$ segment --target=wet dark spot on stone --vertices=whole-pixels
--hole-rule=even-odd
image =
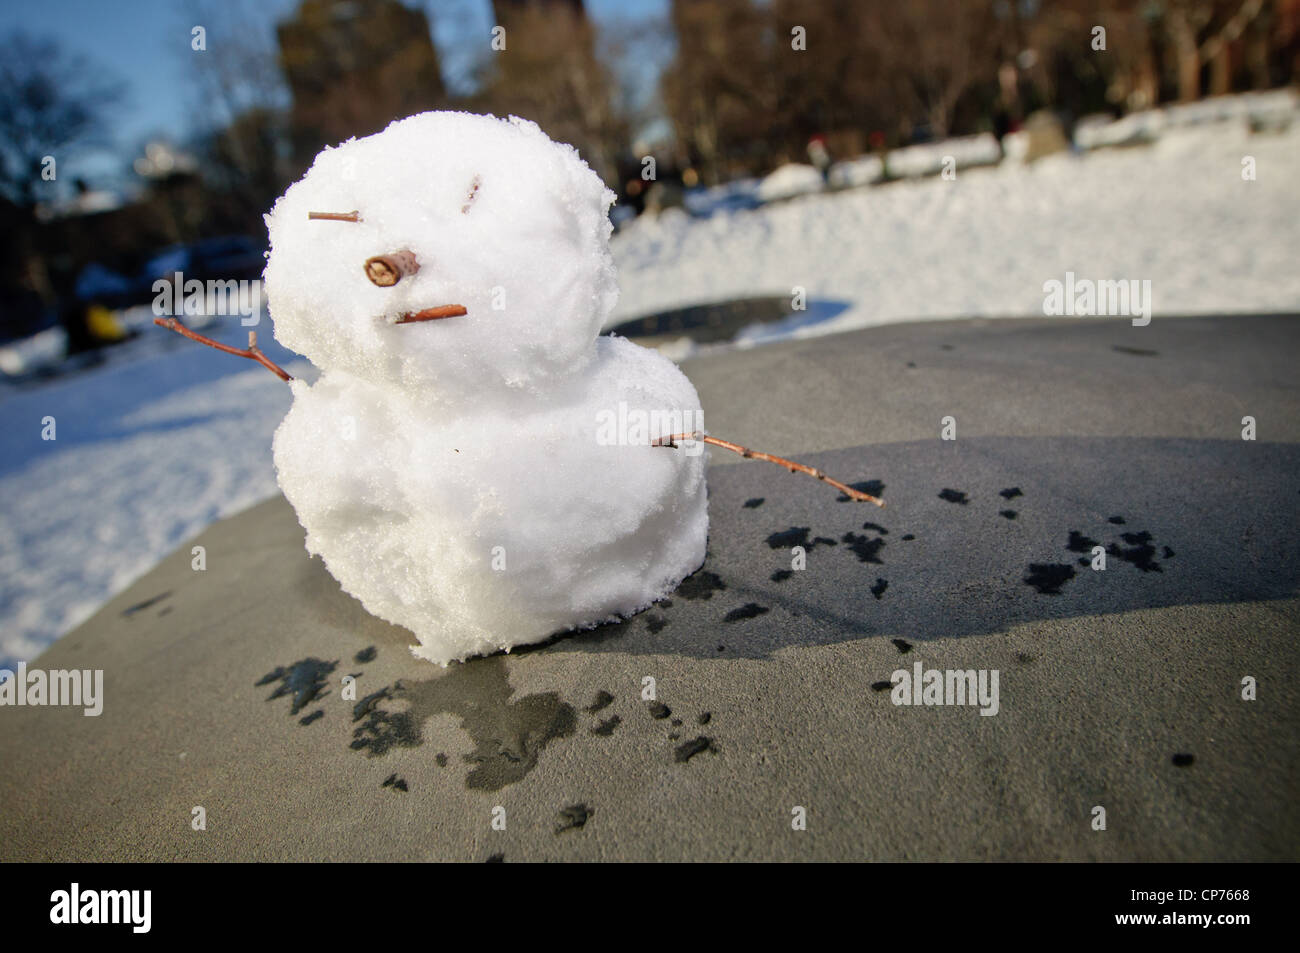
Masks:
[[[671,721],[672,726],[676,727],[680,727],[683,723],[682,719],[678,718],[673,718]]]
[[[1133,565],[1144,572],[1163,572],[1162,568],[1155,560],[1156,551],[1151,542],[1152,538],[1149,532],[1144,531],[1137,533],[1123,533],[1121,539],[1129,546],[1123,547],[1113,543],[1106,550],[1108,554]]]
[[[354,661],[358,663],[367,663],[373,661],[377,656],[377,648],[373,645],[357,652],[354,657]]]
[[[1080,566],[1087,567],[1091,566],[1091,560],[1087,557],[1080,557],[1077,561]]]
[[[1122,345],[1112,345],[1112,350],[1116,352],[1137,356],[1142,356],[1146,357],[1159,355],[1157,351],[1153,350]]]
[[[484,862],[487,863],[504,863],[504,852],[499,852],[489,856]]]
[[[287,667],[278,667],[256,682],[254,686],[263,686],[279,681],[279,685],[266,700],[270,701],[288,694],[293,696],[290,714],[295,716],[304,707],[327,693],[327,678],[337,667],[339,661],[327,662],[309,656]]]
[[[955,346],[948,344],[940,344],[940,348],[944,350],[953,350]]]
[[[675,761],[679,763],[685,763],[695,756],[705,751],[716,753],[717,749],[712,738],[705,736],[698,736],[677,746],[674,753]]]
[[[1044,564],[1034,563],[1029,565],[1029,575],[1024,578],[1025,583],[1035,588],[1039,594],[1056,595],[1061,595],[1061,586],[1076,575],[1075,570],[1070,564]]]
[[[1010,500],[1023,495],[1021,490],[1018,486],[1003,489],[998,494],[1005,499]]]
[[[860,562],[867,563],[883,564],[883,560],[879,558],[879,554],[887,542],[881,537],[872,538],[849,532],[842,537],[842,542],[846,543],[848,547],[858,558]]]
[[[667,719],[671,714],[671,709],[661,702],[655,701],[648,704],[648,710],[652,718],[659,719]]]
[[[172,595],[172,591],[169,590],[160,594],[133,605],[120,612],[123,617],[129,617],[143,610],[151,607],[163,601]]]
[[[309,725],[320,718],[324,717],[325,713],[324,709],[317,709],[317,710],[299,719],[299,724],[304,726]]]
[[[353,711],[353,722],[359,721],[373,710],[379,701],[389,698],[394,688],[400,689],[400,682],[393,686],[386,686],[363,697],[354,704]]]
[[[873,530],[882,535],[888,535],[890,530],[876,523],[868,521],[868,522],[863,523],[862,528],[865,530]]]
[[[904,535],[901,537],[902,541],[912,541],[916,539],[915,535],[910,533]]]
[[[756,498],[751,498],[744,503],[744,508],[754,509],[760,507],[765,502],[765,498],[761,497]]]
[[[1018,652],[1015,656],[1016,661],[1022,664],[1027,664],[1032,662],[1036,659],[1034,656],[1028,653]]]
[[[1192,765],[1195,759],[1194,755],[1189,753],[1175,753],[1172,758],[1172,762],[1175,766],[1182,767],[1187,767]]]
[[[647,629],[651,634],[655,634],[663,630],[668,624],[667,619],[661,616],[651,615],[647,615],[646,619]]]
[[[1070,530],[1067,545],[1067,549],[1072,552],[1081,553],[1091,553],[1094,547],[1100,544],[1097,541],[1075,530]]]
[[[404,779],[400,778],[394,773],[385,780],[381,786],[386,787],[390,787],[403,792],[408,792],[408,786]]]
[[[879,480],[869,480],[847,484],[850,488],[879,498],[883,497],[886,484]],[[851,498],[842,493],[837,498],[837,502],[852,502]]]
[[[1108,518],[1108,522],[1115,525],[1123,525],[1127,522],[1124,517],[1116,515]]]
[[[770,609],[756,603],[750,602],[741,607],[732,610],[725,615],[723,621],[728,623],[740,621],[753,618],[768,613]]]
[[[912,361],[908,361],[906,364],[907,368],[913,369],[917,367],[916,363]]]
[[[949,488],[945,488],[937,495],[942,499],[948,502],[964,505],[969,503],[968,495],[965,492]]]
[[[773,572],[770,578],[772,582],[782,582],[792,577],[793,571],[784,569]]]
[[[891,641],[897,648],[901,654],[906,654],[911,651],[913,647],[912,644],[901,638],[896,638],[891,640]]]
[[[810,527],[792,527],[787,530],[769,535],[766,541],[771,549],[787,549],[797,546],[803,547],[806,551],[812,551],[818,544],[836,546],[835,541],[824,537],[819,537],[809,540]]]
[[[873,596],[878,600],[882,599],[884,593],[888,586],[888,582],[885,578],[878,577],[875,584],[870,589]]]
[[[1163,546],[1163,558],[1167,559],[1172,558],[1176,555],[1174,551],[1168,546]]]
[[[1000,515],[1009,520],[1015,520],[1018,515],[1017,511],[1009,509],[1006,509],[999,511],[999,516]]]
[[[562,808],[559,813],[559,821],[554,833],[558,835],[570,830],[582,829],[595,811],[583,803],[579,803]]]
[[[872,690],[877,692],[888,691],[893,688],[893,682],[886,680],[884,681],[878,681],[871,684]]]
[[[688,600],[706,600],[711,599],[714,593],[726,590],[726,585],[715,573],[704,571],[698,571],[683,581],[676,590],[676,594]]]
[[[589,713],[595,713],[607,707],[615,700],[613,695],[605,690],[601,690],[596,693],[591,704],[585,709]]]
[[[435,756],[435,760],[439,767],[445,767],[448,763],[448,756],[444,753],[440,752]]]
[[[503,658],[495,656],[462,663],[440,676],[414,683],[396,682],[385,696],[371,702],[363,722],[355,728],[351,747],[375,758],[397,747],[412,747],[424,744],[423,724],[440,713],[456,716],[475,747],[463,760],[472,767],[465,780],[469,789],[496,791],[525,777],[535,766],[542,751],[554,740],[572,735],[577,727],[577,712],[553,691],[514,697]],[[393,704],[405,704],[404,710],[389,711]]]
[[[616,714],[590,729],[590,734],[598,736],[610,736],[621,722],[621,717]]]
[[[701,713],[697,718],[697,723],[702,726],[708,724],[711,719],[711,712],[706,711]]]
[[[725,646],[723,645],[718,645],[717,647],[717,651],[720,652],[724,652],[725,650]]]

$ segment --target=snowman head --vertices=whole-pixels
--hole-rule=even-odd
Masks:
[[[494,396],[536,392],[582,368],[594,352],[594,340],[617,300],[617,285],[608,243],[611,228],[607,213],[614,196],[571,147],[553,142],[532,121],[433,111],[392,123],[384,132],[320,152],[309,172],[282,196],[266,219],[271,239],[264,285],[277,339],[325,371],[340,370],[380,384],[396,384],[443,402],[491,401]]]

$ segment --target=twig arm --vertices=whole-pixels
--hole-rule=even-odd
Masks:
[[[174,317],[162,318],[157,317],[153,320],[156,325],[170,329],[190,339],[226,353],[254,360],[287,382],[293,380],[291,376],[268,358],[256,345],[256,332],[249,331],[249,345],[247,349],[240,349],[227,345],[187,328]]]
[[[857,490],[828,476],[820,470],[780,457],[763,452],[750,449],[735,443],[706,435],[697,431],[657,438],[652,441],[652,446],[676,447],[680,440],[693,439],[734,452],[745,458],[766,460],[784,467],[792,472],[800,472],[811,476],[836,488],[855,501],[872,503],[883,509],[885,503],[876,497]]]

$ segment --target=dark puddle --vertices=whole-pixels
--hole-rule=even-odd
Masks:
[[[1158,356],[1159,351],[1122,345],[1112,345],[1112,350],[1116,352],[1137,356],[1151,357]]]
[[[753,618],[768,613],[770,609],[755,603],[751,602],[732,610],[725,615],[723,621],[728,623],[740,621]]]
[[[848,532],[841,538],[849,550],[855,554],[860,562],[867,563],[883,564],[883,560],[879,558],[880,552],[886,544],[885,540],[879,537],[873,538]]]
[[[172,591],[169,590],[160,594],[126,608],[120,613],[124,617],[129,617],[137,613],[153,606],[172,596]]]
[[[614,696],[606,690],[599,690],[595,696],[592,702],[585,710],[589,713],[596,713],[607,707],[614,701]]]
[[[944,488],[938,495],[940,499],[956,504],[965,505],[969,503],[968,495],[965,492],[949,488]]]
[[[1029,565],[1028,575],[1024,578],[1024,582],[1034,588],[1039,594],[1050,595],[1060,595],[1062,586],[1076,575],[1074,567],[1068,564],[1048,564],[1034,563]]]
[[[589,729],[591,735],[607,737],[612,735],[621,722],[621,717],[616,714]]]
[[[567,831],[582,829],[595,812],[583,802],[562,808],[559,813],[559,821],[554,834],[559,835]]]
[[[708,571],[701,570],[684,579],[673,594],[689,600],[710,600],[715,592],[725,591],[727,587],[718,575]]]
[[[741,331],[756,325],[780,324],[775,330],[812,325],[831,319],[849,308],[848,302],[825,299],[810,299],[803,310],[794,310],[790,295],[737,299],[693,305],[630,319],[604,332],[634,339],[676,338],[684,335],[698,343],[716,343],[730,341]]]
[[[279,685],[266,700],[270,701],[287,695],[294,697],[289,714],[297,715],[301,709],[327,693],[327,680],[329,675],[335,671],[339,661],[328,662],[310,656],[287,667],[278,667],[256,682],[254,686],[265,686],[278,681]]]
[[[807,552],[813,551],[817,545],[836,546],[836,540],[825,537],[816,537],[809,540],[810,527],[792,527],[787,530],[770,534],[765,540],[771,549],[789,549],[799,545]]]
[[[716,754],[718,749],[712,738],[705,736],[699,736],[679,744],[674,750],[674,760],[679,763],[685,763],[697,755],[706,751]]]
[[[440,713],[456,716],[475,747],[463,760],[472,767],[466,778],[467,788],[494,791],[523,779],[536,765],[540,753],[554,740],[572,735],[578,726],[575,709],[552,691],[513,698],[503,657],[493,656],[455,665],[444,676],[424,681],[395,683],[357,703],[353,719],[362,722],[355,729],[351,747],[372,757],[383,755],[394,748],[424,745],[423,724]],[[406,706],[399,710],[389,710],[398,704]]]

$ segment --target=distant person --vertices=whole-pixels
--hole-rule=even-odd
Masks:
[[[829,183],[829,169],[832,163],[832,158],[826,142],[826,137],[818,133],[810,139],[807,145],[807,152],[811,163],[818,171],[822,175],[823,181]]]

